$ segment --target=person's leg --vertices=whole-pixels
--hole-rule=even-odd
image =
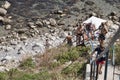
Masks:
[[[98,70],[99,74],[102,74],[102,69],[101,71],[102,67],[102,64],[99,64]]]
[[[78,34],[76,37],[76,46],[78,46],[78,41],[79,43],[78,38]]]

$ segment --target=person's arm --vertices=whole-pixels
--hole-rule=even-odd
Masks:
[[[92,57],[95,52],[95,49],[90,55],[90,59]]]
[[[92,57],[94,53],[99,49],[97,47],[90,55],[90,59]]]
[[[67,37],[62,41],[65,42],[67,38]]]
[[[108,29],[107,26],[104,26],[106,33],[108,33]]]

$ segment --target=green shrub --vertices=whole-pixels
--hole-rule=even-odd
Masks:
[[[27,59],[21,63],[19,67],[27,69],[25,68],[31,68],[35,67],[35,62],[34,64],[32,58],[29,58]]]
[[[70,75],[75,76],[82,75],[84,70],[83,68],[85,68],[84,64],[80,64],[79,62],[75,63],[74,63],[70,65],[62,70],[62,74]]]
[[[0,75],[0,80],[52,80],[51,74],[45,69],[44,69],[38,73],[29,73],[21,71],[20,71],[14,69],[9,70],[11,71],[5,72],[1,72]],[[11,75],[11,73],[12,73],[12,74]]]
[[[7,80],[8,78],[8,77],[7,73],[3,72],[0,72],[0,80]]]
[[[51,78],[51,74],[46,70],[42,70],[44,71],[40,71],[37,75],[36,73],[34,76],[35,79],[32,80],[53,80]]]
[[[64,63],[70,61],[75,61],[76,60],[81,56],[86,55],[84,56],[88,55],[85,53],[89,52],[87,51],[91,49],[88,47],[75,47],[73,48],[72,48],[66,52],[64,52],[60,54],[58,54],[56,58],[59,62],[60,60],[60,63]]]
[[[70,49],[70,50],[57,55],[56,59],[59,61],[61,62],[59,63],[64,63],[69,61],[73,61],[77,59],[78,57],[79,59],[79,51],[75,48],[74,48]]]
[[[50,69],[53,69],[59,66],[60,64],[60,62],[51,62],[49,66]]]
[[[115,60],[115,64],[120,65],[120,43],[119,45],[115,45],[115,56],[116,54],[115,58],[116,56]]]

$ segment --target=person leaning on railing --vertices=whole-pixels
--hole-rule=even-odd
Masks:
[[[90,57],[94,56],[92,55],[96,53],[94,52],[97,52],[97,57],[96,58],[103,52],[105,48],[101,42],[100,45],[97,47],[95,49],[90,55]],[[101,74],[102,74],[101,68],[102,70],[102,65],[104,64],[105,58],[106,57],[102,57],[100,58],[96,61],[96,63],[98,66],[98,73]]]

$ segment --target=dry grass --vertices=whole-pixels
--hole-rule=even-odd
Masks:
[[[41,67],[50,66],[51,63],[54,59],[57,54],[60,54],[68,50],[68,49],[65,45],[61,45],[56,48],[54,48],[47,50],[46,51],[46,52],[41,55],[37,55],[35,56],[36,60],[36,61],[37,65],[36,63],[38,69],[38,67]]]

